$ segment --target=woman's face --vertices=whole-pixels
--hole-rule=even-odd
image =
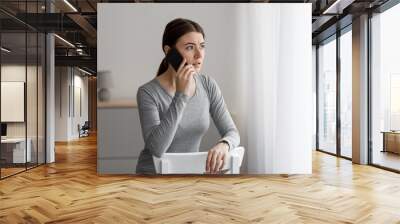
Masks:
[[[188,64],[192,64],[198,73],[201,69],[203,64],[203,60],[205,55],[205,44],[204,39],[202,34],[198,32],[189,32],[179,38],[176,44],[176,48],[186,60]]]

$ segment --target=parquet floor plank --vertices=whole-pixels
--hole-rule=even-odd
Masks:
[[[318,152],[313,152],[313,175],[244,175],[232,177],[220,176],[166,176],[160,177],[125,175],[109,175],[99,176],[96,172],[96,135],[73,142],[56,144],[56,163],[42,166],[0,181],[0,223],[140,223],[325,223],[400,223],[400,175],[372,167],[353,164],[351,162]]]

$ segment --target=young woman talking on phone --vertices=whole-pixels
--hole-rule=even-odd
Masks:
[[[198,152],[202,138],[209,128],[209,117],[211,116],[221,136],[220,140],[209,150],[206,165],[206,173],[218,173],[222,168],[229,151],[239,145],[240,136],[227,108],[220,90],[215,80],[209,76],[200,74],[205,55],[204,31],[199,24],[187,19],[178,18],[168,23],[165,28],[162,41],[162,48],[166,56],[171,49],[175,48],[183,58],[177,70],[164,58],[160,65],[156,77],[139,88],[137,94],[137,98],[141,127],[145,145],[144,149],[140,154],[135,173],[154,174],[155,170],[152,155],[160,157],[166,152]]]

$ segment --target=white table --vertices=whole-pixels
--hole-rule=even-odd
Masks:
[[[1,139],[1,141],[2,147],[7,146],[7,147],[11,145],[13,148],[12,147],[13,153],[13,158],[12,162],[15,163],[20,163],[31,162],[31,143],[32,143],[30,138],[24,139],[26,138],[8,138],[4,139]],[[28,143],[26,149],[25,151],[25,141],[26,139]],[[27,161],[24,160],[27,158]]]

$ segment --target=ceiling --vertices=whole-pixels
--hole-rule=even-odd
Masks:
[[[47,0],[47,9],[45,0],[29,0],[25,1],[11,0],[1,0],[0,5],[0,22],[2,33],[8,33],[5,38],[9,38],[7,42],[14,42],[14,48],[18,45],[24,46],[22,41],[17,32],[24,32],[27,27],[30,31],[49,32],[55,32],[60,38],[55,38],[56,50],[56,65],[65,65],[85,67],[95,72],[96,71],[97,15],[97,3],[126,3],[149,2],[161,3],[170,2],[216,2],[212,0],[193,1],[181,0],[168,1],[162,0],[119,0]],[[312,3],[312,29],[313,43],[316,44],[335,33],[338,28],[342,28],[352,23],[352,18],[368,10],[372,10],[389,1],[390,0],[276,0],[252,0],[248,1],[238,0],[223,0],[217,2],[229,2],[233,3],[244,2],[293,3]],[[61,39],[68,40],[73,46],[65,42]],[[51,9],[52,13],[48,13]]]

